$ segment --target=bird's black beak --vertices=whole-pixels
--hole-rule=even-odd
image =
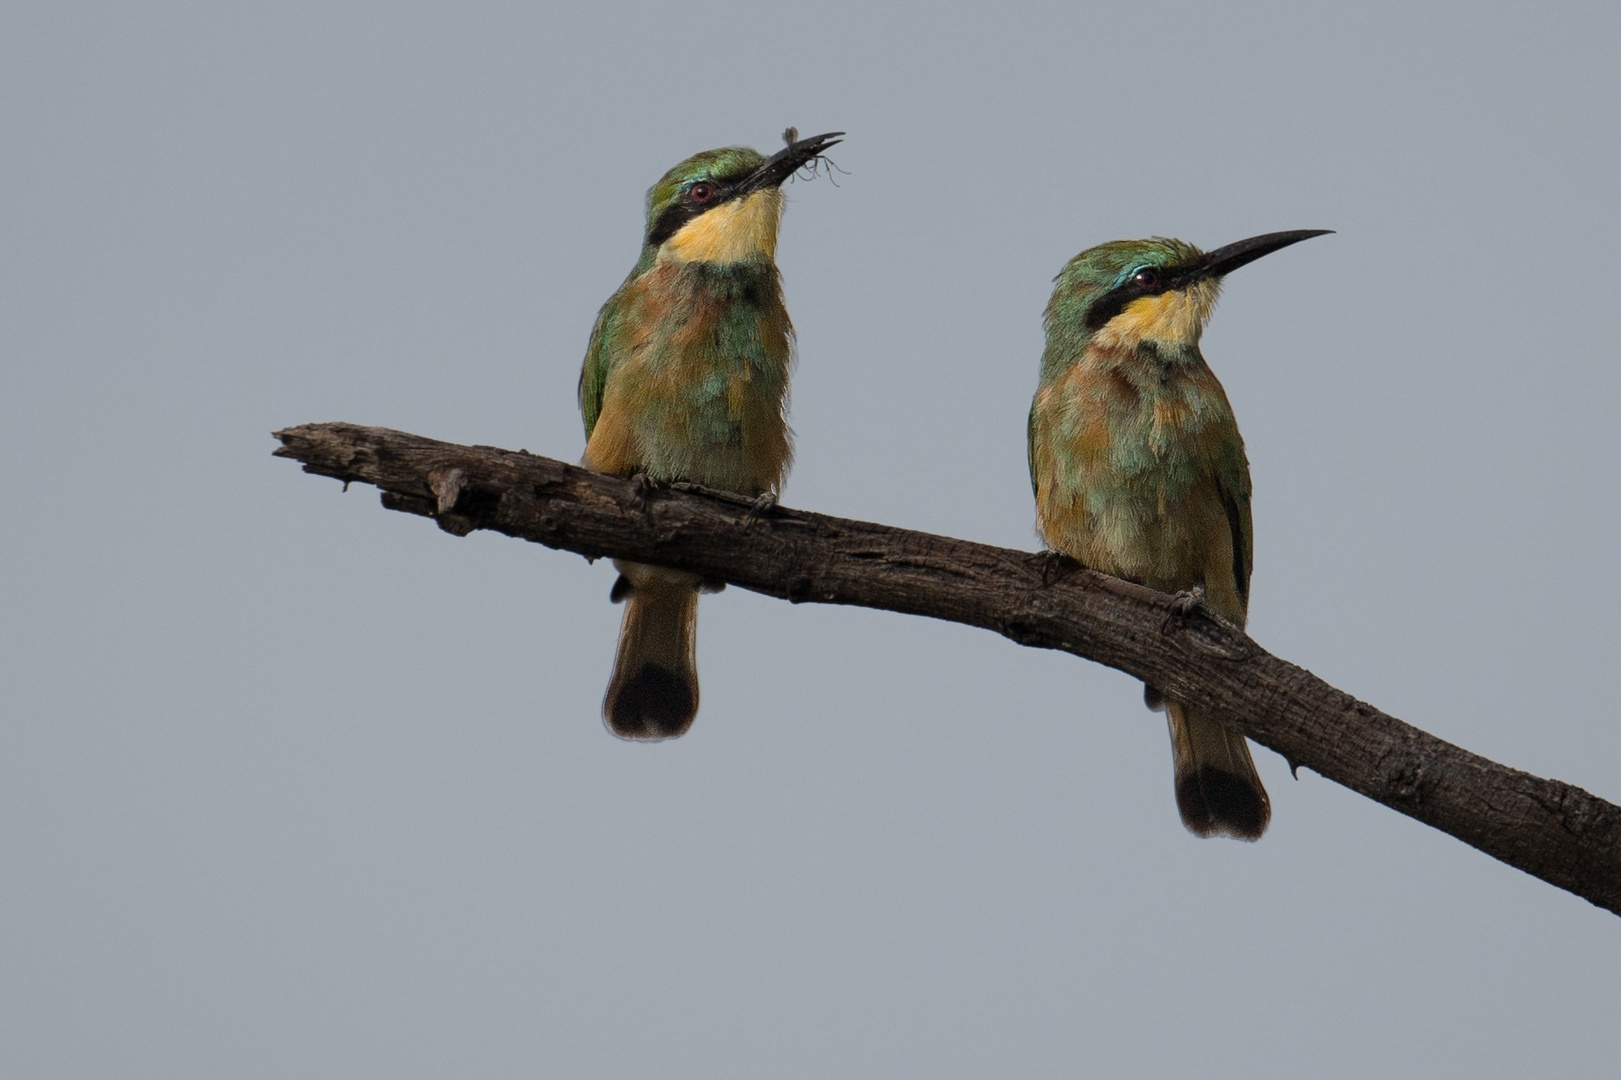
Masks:
[[[740,196],[756,190],[779,186],[798,170],[841,141],[840,137],[845,132],[832,132],[793,141],[737,184],[735,192]]]
[[[1207,252],[1195,267],[1189,268],[1197,278],[1219,277],[1260,258],[1309,238],[1331,233],[1335,230],[1294,230],[1257,235]]]

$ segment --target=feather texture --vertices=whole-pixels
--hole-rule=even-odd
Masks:
[[[1199,338],[1216,296],[1218,281],[1195,274],[1203,253],[1182,241],[1158,239],[1111,243],[1082,253],[1062,271],[1046,314],[1047,346],[1028,425],[1028,453],[1040,532],[1051,547],[1095,569],[1166,592],[1201,589],[1212,610],[1241,626],[1245,621],[1253,556],[1248,463],[1234,415],[1224,391],[1198,349]],[[1150,706],[1165,705],[1171,736],[1178,807],[1186,827],[1197,834],[1256,839],[1263,833],[1271,810],[1243,736],[1148,687]]]

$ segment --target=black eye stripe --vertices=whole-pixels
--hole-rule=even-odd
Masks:
[[[688,186],[683,196],[664,209],[655,220],[645,242],[654,246],[660,245],[679,231],[681,227],[701,214],[726,200],[726,189],[720,182],[698,181]],[[707,187],[711,193],[704,199],[693,199],[693,191],[700,187]]]
[[[1170,268],[1144,267],[1136,271],[1125,282],[1094,302],[1088,311],[1085,323],[1089,330],[1099,330],[1137,299],[1170,291],[1178,287],[1176,270]],[[1142,283],[1137,279],[1145,273],[1151,274],[1154,280],[1151,284]]]
[[[730,200],[734,195],[737,184],[752,174],[752,169],[738,173],[697,181],[687,187],[684,197],[678,199],[659,214],[648,233],[646,243],[655,246],[661,245],[687,223],[703,213]],[[703,200],[695,200],[691,198],[692,189],[700,184],[708,184],[711,196]]]
[[[655,246],[660,245],[671,237],[685,224],[697,215],[701,208],[682,200],[664,209],[655,220],[648,234],[647,243]]]

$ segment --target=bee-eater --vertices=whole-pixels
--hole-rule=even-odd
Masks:
[[[769,158],[750,148],[732,147],[700,152],[670,169],[648,192],[644,245],[635,267],[597,315],[581,374],[579,398],[587,438],[584,465],[619,476],[642,475],[654,482],[683,481],[769,500],[779,491],[792,457],[786,410],[793,333],[774,260],[784,199],[781,184],[837,142],[841,131],[798,140],[790,128],[784,149]],[[625,739],[656,740],[679,736],[691,726],[699,701],[695,656],[696,602],[706,583],[693,574],[620,560],[611,599],[625,601],[617,653],[602,712],[610,731]]]
[[[1028,422],[1028,454],[1041,534],[1051,548],[1097,570],[1165,592],[1201,590],[1211,610],[1241,627],[1245,624],[1252,562],[1251,483],[1242,439],[1225,393],[1198,346],[1225,274],[1262,256],[1330,230],[1301,230],[1253,237],[1206,253],[1183,241],[1163,238],[1110,242],[1084,251],[1064,266],[1045,313],[1046,342],[1040,380]],[[1167,712],[1174,757],[1176,798],[1183,822],[1192,833],[1258,839],[1269,823],[1270,804],[1242,735],[1147,686],[1147,704]]]

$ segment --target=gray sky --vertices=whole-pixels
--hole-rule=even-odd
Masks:
[[[273,427],[336,418],[577,459],[583,444],[573,389],[593,316],[636,259],[644,189],[682,156],[732,142],[772,149],[783,127],[850,132],[834,155],[849,176],[792,185],[779,258],[800,343],[788,504],[1033,549],[1023,435],[1051,276],[1078,250],[1107,239],[1164,233],[1210,247],[1272,229],[1339,229],[1235,273],[1204,343],[1247,435],[1257,496],[1252,631],[1266,647],[1416,725],[1508,764],[1621,798],[1616,691],[1621,530],[1617,287],[1621,9],[1612,4],[1418,7],[720,5],[560,10],[528,5],[7,5],[0,17],[0,547],[0,1074],[18,1077],[468,1077],[1503,1076],[1612,1068],[1621,984],[1621,923],[1611,916],[1260,750],[1275,823],[1258,845],[1194,840],[1177,822],[1165,729],[1127,676],[964,628],[875,612],[791,606],[734,590],[704,600],[699,640],[704,706],[691,736],[651,748],[614,741],[597,714],[617,632],[611,567],[494,536],[456,539],[271,457]]]

